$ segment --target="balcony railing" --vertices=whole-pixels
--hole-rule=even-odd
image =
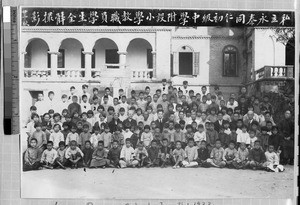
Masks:
[[[131,69],[131,73],[132,73],[131,77],[132,81],[146,80],[147,81],[152,79],[153,75],[153,69],[148,69],[149,68],[145,69]]]
[[[254,72],[254,74],[252,78],[255,82],[255,80],[265,79],[269,79],[286,78],[294,78],[294,66],[265,66],[260,69]]]

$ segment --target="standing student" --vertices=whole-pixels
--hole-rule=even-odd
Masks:
[[[153,139],[153,135],[150,131],[150,127],[151,126],[147,125],[144,127],[144,131],[141,136],[141,142],[143,142],[143,143],[146,148],[150,146],[151,142]]]
[[[162,145],[160,149],[160,160],[161,168],[165,168],[167,166],[172,164],[172,151],[170,147],[169,148],[168,144],[169,146],[168,139],[164,138],[162,141]]]
[[[205,133],[203,124],[199,124],[198,126],[198,130],[199,131],[195,132],[194,136],[194,140],[196,143],[199,148],[200,146],[200,144],[203,140],[206,141],[206,131]]]
[[[91,133],[89,131],[89,125],[85,124],[83,126],[83,131],[84,132],[80,133],[79,138],[79,147],[84,147],[86,141],[90,141],[91,135]]]
[[[248,131],[247,133],[247,129],[246,125],[243,125],[241,126],[242,132],[238,133],[237,138],[237,143],[239,144],[241,143],[245,143],[247,146],[247,148],[250,144],[250,137]]]
[[[55,165],[57,157],[57,152],[53,147],[53,143],[52,141],[48,141],[47,144],[47,149],[46,149],[43,151],[41,159],[41,163],[42,167],[49,169],[53,169],[53,168]]]
[[[24,160],[23,171],[38,170],[40,166],[40,162],[39,151],[37,147],[37,139],[31,137],[29,145],[30,143],[30,145],[26,150],[24,154]]]
[[[71,132],[67,135],[66,140],[66,145],[69,146],[71,141],[76,141],[76,143],[79,143],[80,139],[78,133],[76,132],[77,128],[75,125],[72,125],[71,128]],[[77,144],[76,145],[77,147]]]
[[[134,168],[135,167],[138,165],[138,161],[134,159],[135,155],[134,149],[132,148],[130,139],[128,137],[125,142],[126,144],[122,148],[120,156],[120,160],[119,163],[121,168],[132,167]]]
[[[31,136],[30,138],[29,136],[29,143],[33,137],[34,138],[37,140],[37,145],[36,145],[39,151],[39,155],[41,155],[47,143],[46,139],[46,135],[45,134],[41,129],[41,124],[42,123],[38,122],[34,124],[34,128],[36,129]]]
[[[188,144],[185,148],[185,156],[186,156],[182,163],[183,167],[193,167],[198,166],[197,160],[198,156],[198,150],[197,152],[198,147],[196,146],[194,146],[194,140],[195,139],[191,138],[189,139],[188,140]]]
[[[61,128],[62,127],[58,124],[55,124],[53,127],[53,132],[50,134],[49,141],[52,141],[53,143],[53,147],[54,149],[58,149],[59,147],[59,143],[62,141],[64,141],[64,135],[60,132]]]
[[[149,147],[147,151],[148,151],[149,163],[150,161],[149,165],[146,166],[150,167],[155,167],[159,166],[160,161],[159,154],[159,149],[157,145],[157,141],[156,140],[152,140],[151,143],[150,149]]]
[[[78,97],[76,96],[72,96],[72,102],[73,103],[69,104],[68,109],[69,114],[72,116],[75,114],[73,113],[78,113],[80,116],[81,112],[81,107],[79,103],[78,105]]]
[[[99,167],[104,168],[110,164],[110,160],[108,158],[107,160],[108,152],[105,148],[104,150],[104,142],[99,140],[98,145],[95,149],[92,155],[92,159],[90,164],[90,168],[97,168]]]

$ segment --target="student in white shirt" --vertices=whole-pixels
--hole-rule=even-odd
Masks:
[[[250,144],[250,136],[248,132],[247,133],[247,128],[244,124],[241,128],[242,130],[242,132],[237,135],[237,142],[240,143],[245,143],[248,147]]]
[[[134,159],[135,155],[135,151],[133,147],[131,145],[131,141],[128,137],[125,141],[126,144],[122,148],[120,156],[120,160],[119,163],[121,168],[125,168],[130,166],[132,167],[136,167],[138,165],[138,161]]]
[[[81,112],[86,112],[90,110],[91,110],[91,105],[88,101],[88,99],[87,94],[86,96],[85,94],[81,96],[82,98],[80,105],[81,107]]]

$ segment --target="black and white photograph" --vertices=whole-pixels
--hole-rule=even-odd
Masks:
[[[22,6],[17,9],[19,19],[13,19],[18,22],[19,86],[20,130],[21,198],[40,199],[148,199],[242,198],[294,198],[295,163],[295,137],[295,97],[295,12],[290,10],[230,10],[191,8],[165,8],[161,9],[128,7],[71,7],[47,6]]]

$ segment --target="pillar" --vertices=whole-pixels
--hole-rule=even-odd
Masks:
[[[51,67],[50,65],[51,69],[51,77],[57,77],[57,73],[58,61],[58,55],[61,53],[57,52],[48,51],[48,52],[51,56]]]
[[[92,55],[95,53],[91,52],[82,51],[82,52],[85,56],[85,78],[89,78],[87,79],[91,78],[92,74],[91,76],[92,59]]]
[[[123,71],[126,67],[126,56],[127,52],[122,52],[120,51],[118,52],[119,56],[119,61],[120,69],[123,69]]]
[[[156,79],[156,52],[154,51],[152,51],[152,55],[153,67],[153,74],[152,79]]]

